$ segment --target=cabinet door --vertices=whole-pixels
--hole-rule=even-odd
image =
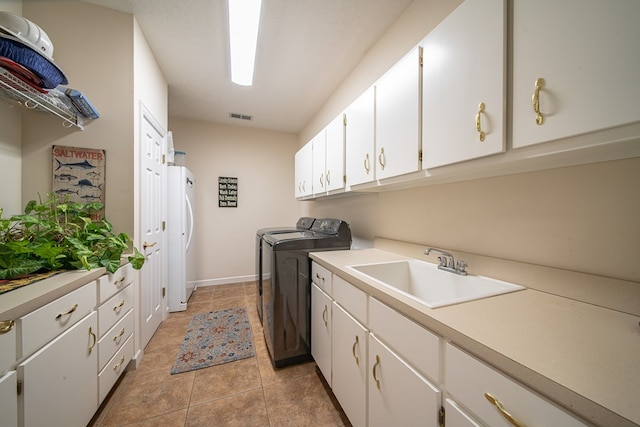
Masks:
[[[22,394],[19,398],[19,410],[25,427],[54,426],[78,426],[87,425],[98,408],[97,334],[97,312],[93,312],[60,335],[18,366],[18,374],[23,383]]]
[[[326,147],[325,166],[326,170],[325,175],[326,190],[329,192],[337,190],[343,189],[345,185],[344,179],[345,169],[345,144],[344,133],[345,129],[344,120],[344,115],[340,113],[326,128]]]
[[[410,426],[435,427],[439,426],[440,391],[415,371],[398,356],[370,334],[368,354],[370,379],[368,383],[369,397],[369,426]]]
[[[313,177],[312,172],[312,144],[310,141],[295,154],[295,198],[302,198],[312,194],[312,181]]]
[[[5,321],[0,321],[0,374],[14,368],[17,356],[16,349],[16,328],[14,320],[7,320]]]
[[[516,1],[513,6],[513,147],[520,147],[622,125],[640,120],[640,85],[637,80],[640,73],[640,58],[638,47],[640,36],[640,2],[620,0],[568,0],[559,2],[552,0]],[[540,119],[533,110],[532,98],[537,91]],[[534,89],[539,78],[545,80],[539,90]]]
[[[422,51],[420,47],[416,47],[384,74],[376,84],[376,179],[383,179],[420,170],[419,152],[420,148],[419,132],[420,120],[420,88],[421,74],[420,57]]]
[[[375,142],[374,138],[375,126],[375,86],[372,86],[355,100],[345,111],[346,121],[345,135],[346,155],[346,168],[347,186],[351,186],[373,181],[375,178]]]
[[[506,81],[505,64],[505,0],[466,0],[456,9],[423,40],[423,98],[422,133],[423,168],[427,169],[502,152],[505,148],[505,87]]]
[[[312,194],[315,196],[326,194],[327,189],[326,184],[326,162],[325,164],[326,156],[326,132],[324,128],[322,131],[315,136],[312,140],[313,153],[312,158],[312,170],[313,174],[312,185]]]
[[[367,330],[346,312],[338,304],[334,303],[333,316],[332,346],[333,366],[333,380],[332,389],[337,399],[353,426],[358,427],[367,425],[366,417],[367,413],[366,399],[367,395]]]
[[[17,416],[18,412],[17,395],[17,384],[16,371],[10,371],[0,378],[0,405],[1,423],[3,427],[16,427],[18,424]]]
[[[332,385],[331,335],[332,333],[332,300],[314,283],[311,292],[311,353],[318,367],[322,373],[330,387]]]

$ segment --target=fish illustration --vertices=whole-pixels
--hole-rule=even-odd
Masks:
[[[80,196],[80,198],[88,200],[99,200],[100,198],[100,196],[90,195],[92,194],[85,194],[87,195]]]
[[[69,174],[62,174],[58,175],[55,175],[55,177],[61,181],[71,181],[76,179],[79,177]]]
[[[96,178],[101,176],[101,172],[92,171],[86,174],[86,175],[91,177]]]
[[[92,169],[97,167],[93,165],[86,160],[82,162],[70,163],[62,163],[59,159],[55,159],[57,163],[57,166],[55,170],[57,170],[61,168],[62,167],[66,167],[72,169],[85,169],[83,170]]]
[[[68,188],[61,188],[63,189],[56,190],[55,193],[59,195],[75,194],[79,194],[79,190],[77,191],[73,191],[72,189]]]
[[[82,188],[97,188],[98,190],[102,190],[102,184],[96,185],[93,184],[90,180],[86,179],[81,179],[75,186]]]

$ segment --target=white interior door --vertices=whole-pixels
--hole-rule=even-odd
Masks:
[[[147,109],[142,106],[140,118],[141,140],[140,194],[141,200],[140,214],[141,220],[141,245],[146,257],[145,264],[141,271],[140,309],[141,331],[141,348],[145,347],[163,320],[166,316],[166,309],[165,296],[163,292],[167,285],[164,223],[166,216],[166,165],[164,161],[164,156],[166,152],[165,141],[165,132]]]

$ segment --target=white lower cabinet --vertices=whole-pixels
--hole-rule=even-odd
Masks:
[[[435,427],[439,426],[439,416],[441,405],[440,391],[396,354],[378,340],[374,335],[369,335],[369,363],[371,375],[368,386],[369,414],[369,426],[412,426]]]
[[[568,413],[470,355],[450,343],[445,346],[445,379],[446,389],[449,397],[473,413],[483,425],[489,425],[493,427],[508,427],[519,423],[529,426],[561,426],[565,427],[582,426],[587,425]],[[513,421],[509,421],[509,417],[513,417]]]
[[[0,406],[1,422],[3,427],[17,427],[18,423],[17,398],[17,378],[16,371],[9,371],[0,377]]]
[[[94,311],[68,329],[24,361],[18,365],[18,374],[22,382],[22,393],[18,398],[19,412],[22,416],[21,424],[25,427],[53,426],[84,426],[90,421],[98,407],[97,348],[97,312]]]
[[[332,352],[333,370],[332,390],[353,426],[367,426],[367,338],[368,330],[345,311],[342,307],[334,303],[333,312]]]
[[[20,317],[15,323],[15,328],[4,327],[0,336],[0,421],[1,427],[84,426],[90,422],[96,411],[132,358],[134,351],[133,331],[135,322],[133,277],[131,267],[127,264],[113,274],[107,274],[68,293]]]

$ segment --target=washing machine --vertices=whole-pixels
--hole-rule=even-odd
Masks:
[[[275,234],[264,234],[262,245],[262,263],[264,275],[262,286],[263,333],[266,344],[273,366],[277,368],[311,359],[310,345],[311,321],[311,263],[309,252],[350,249],[352,241],[350,227],[344,220],[328,218],[315,220],[310,230]]]
[[[308,217],[300,217],[295,226],[283,227],[273,227],[258,229],[256,235],[256,254],[255,258],[256,270],[256,306],[260,322],[263,323],[262,304],[262,284],[264,275],[262,263],[262,242],[264,234],[279,234],[296,232],[301,231],[308,231],[312,226],[316,218]]]

